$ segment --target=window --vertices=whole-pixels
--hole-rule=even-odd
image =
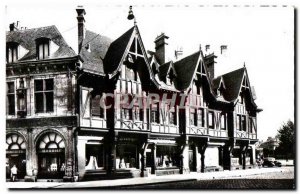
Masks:
[[[152,104],[151,111],[151,122],[155,123],[159,123],[159,105],[157,102],[156,104]]]
[[[104,110],[100,105],[101,96],[99,95],[95,95],[97,96],[92,97],[91,110],[93,118],[94,117],[104,118]]]
[[[197,95],[201,95],[201,87],[199,85],[197,88]]]
[[[227,114],[223,113],[221,115],[220,121],[221,129],[226,130],[226,115]]]
[[[250,127],[249,125],[250,129],[249,128],[250,132],[251,133],[255,133],[256,129],[255,131],[255,117],[249,117]]]
[[[123,119],[130,120],[132,120],[132,109],[126,108],[122,108],[122,111]]]
[[[241,118],[241,129],[242,131],[246,131],[246,117],[244,114]]]
[[[134,106],[132,112],[133,110],[133,119],[136,120],[140,120],[141,118],[140,113],[140,109],[136,106]]]
[[[241,128],[241,115],[237,115],[237,130],[239,130],[240,132]]]
[[[176,120],[176,112],[175,107],[170,108],[169,106],[169,123],[175,125],[176,125],[177,121]]]
[[[209,128],[214,128],[214,112],[210,111],[208,114],[208,122]]]
[[[193,108],[191,109],[190,110],[190,125],[198,126],[197,125],[197,114],[195,109]]]
[[[244,99],[242,94],[241,92],[238,98],[239,99],[239,103],[243,104],[244,103]]]
[[[126,70],[126,79],[129,80],[135,80],[135,72],[131,69],[127,67],[125,68]]]
[[[198,126],[203,127],[204,127],[204,109],[201,108],[197,110],[197,118],[198,116],[197,121]]]
[[[35,105],[36,113],[53,112],[54,103],[53,94],[53,79],[42,79],[38,80],[35,80],[34,85],[35,83]]]
[[[14,82],[7,82],[7,95],[8,111],[8,115],[15,115],[15,86]]]
[[[9,43],[8,42],[6,52],[7,58],[7,62],[10,63],[16,62],[18,59],[18,43],[11,43],[13,42]]]
[[[41,38],[36,41],[37,49],[37,57],[39,60],[43,59],[47,59],[49,57],[50,53],[49,43],[50,43],[49,39],[45,38]]]

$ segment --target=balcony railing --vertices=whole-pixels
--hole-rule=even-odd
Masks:
[[[257,134],[244,131],[235,131],[234,136],[236,138],[246,138],[253,139],[257,139]]]

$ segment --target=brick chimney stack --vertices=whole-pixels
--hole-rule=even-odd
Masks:
[[[10,31],[17,31],[18,29],[19,21],[16,22],[18,23],[11,23],[9,26]]]
[[[169,44],[166,43],[166,39],[170,38],[163,33],[157,37],[154,42],[155,44],[155,54],[156,58],[161,66],[163,64],[166,62],[166,46],[164,46]]]
[[[83,41],[85,37],[85,21],[84,16],[86,13],[84,8],[82,7],[84,6],[78,6],[78,8],[76,10],[77,14],[78,28],[78,54],[79,54],[83,45],[82,46],[83,42]]]

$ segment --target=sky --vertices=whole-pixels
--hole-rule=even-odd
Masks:
[[[211,5],[191,4],[172,4],[152,3],[144,4],[134,3],[133,10],[142,39],[146,50],[154,50],[154,39],[163,32],[169,37],[168,42],[169,59],[173,59],[174,50],[181,47],[185,56],[198,51],[201,44],[202,49],[207,44],[211,45],[216,56],[220,54],[220,45],[228,45],[228,51],[224,57],[218,57],[216,65],[216,76],[242,67],[246,65],[250,81],[250,85],[255,87],[257,99],[256,104],[264,111],[258,114],[258,138],[265,141],[270,136],[274,137],[282,124],[290,119],[294,122],[294,8],[290,6],[265,7],[253,6],[246,7],[229,5],[220,7]],[[8,4],[5,9],[4,27],[7,31],[10,23],[20,21],[20,27],[34,28],[52,25],[56,26],[70,46],[77,52],[77,14],[75,10],[78,4],[72,3],[59,6],[55,3],[49,4]],[[86,28],[101,35],[116,39],[133,26],[133,20],[127,20],[130,2],[126,0],[126,4],[110,4],[104,3],[82,4],[86,11]]]

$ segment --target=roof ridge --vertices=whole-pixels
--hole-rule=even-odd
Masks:
[[[7,33],[16,32],[21,32],[33,30],[41,29],[45,29],[53,27],[58,31],[59,31],[57,27],[54,25],[50,25],[48,26],[38,27],[32,28],[28,28],[20,30],[10,31],[6,31]]]
[[[199,53],[200,55],[200,50],[198,51],[193,53],[175,62],[172,63],[178,63],[184,60],[184,59],[188,59],[187,58]]]
[[[232,73],[234,73],[238,71],[246,69],[243,67],[235,70],[233,70],[224,74],[218,76],[218,77],[222,77],[228,75]]]

